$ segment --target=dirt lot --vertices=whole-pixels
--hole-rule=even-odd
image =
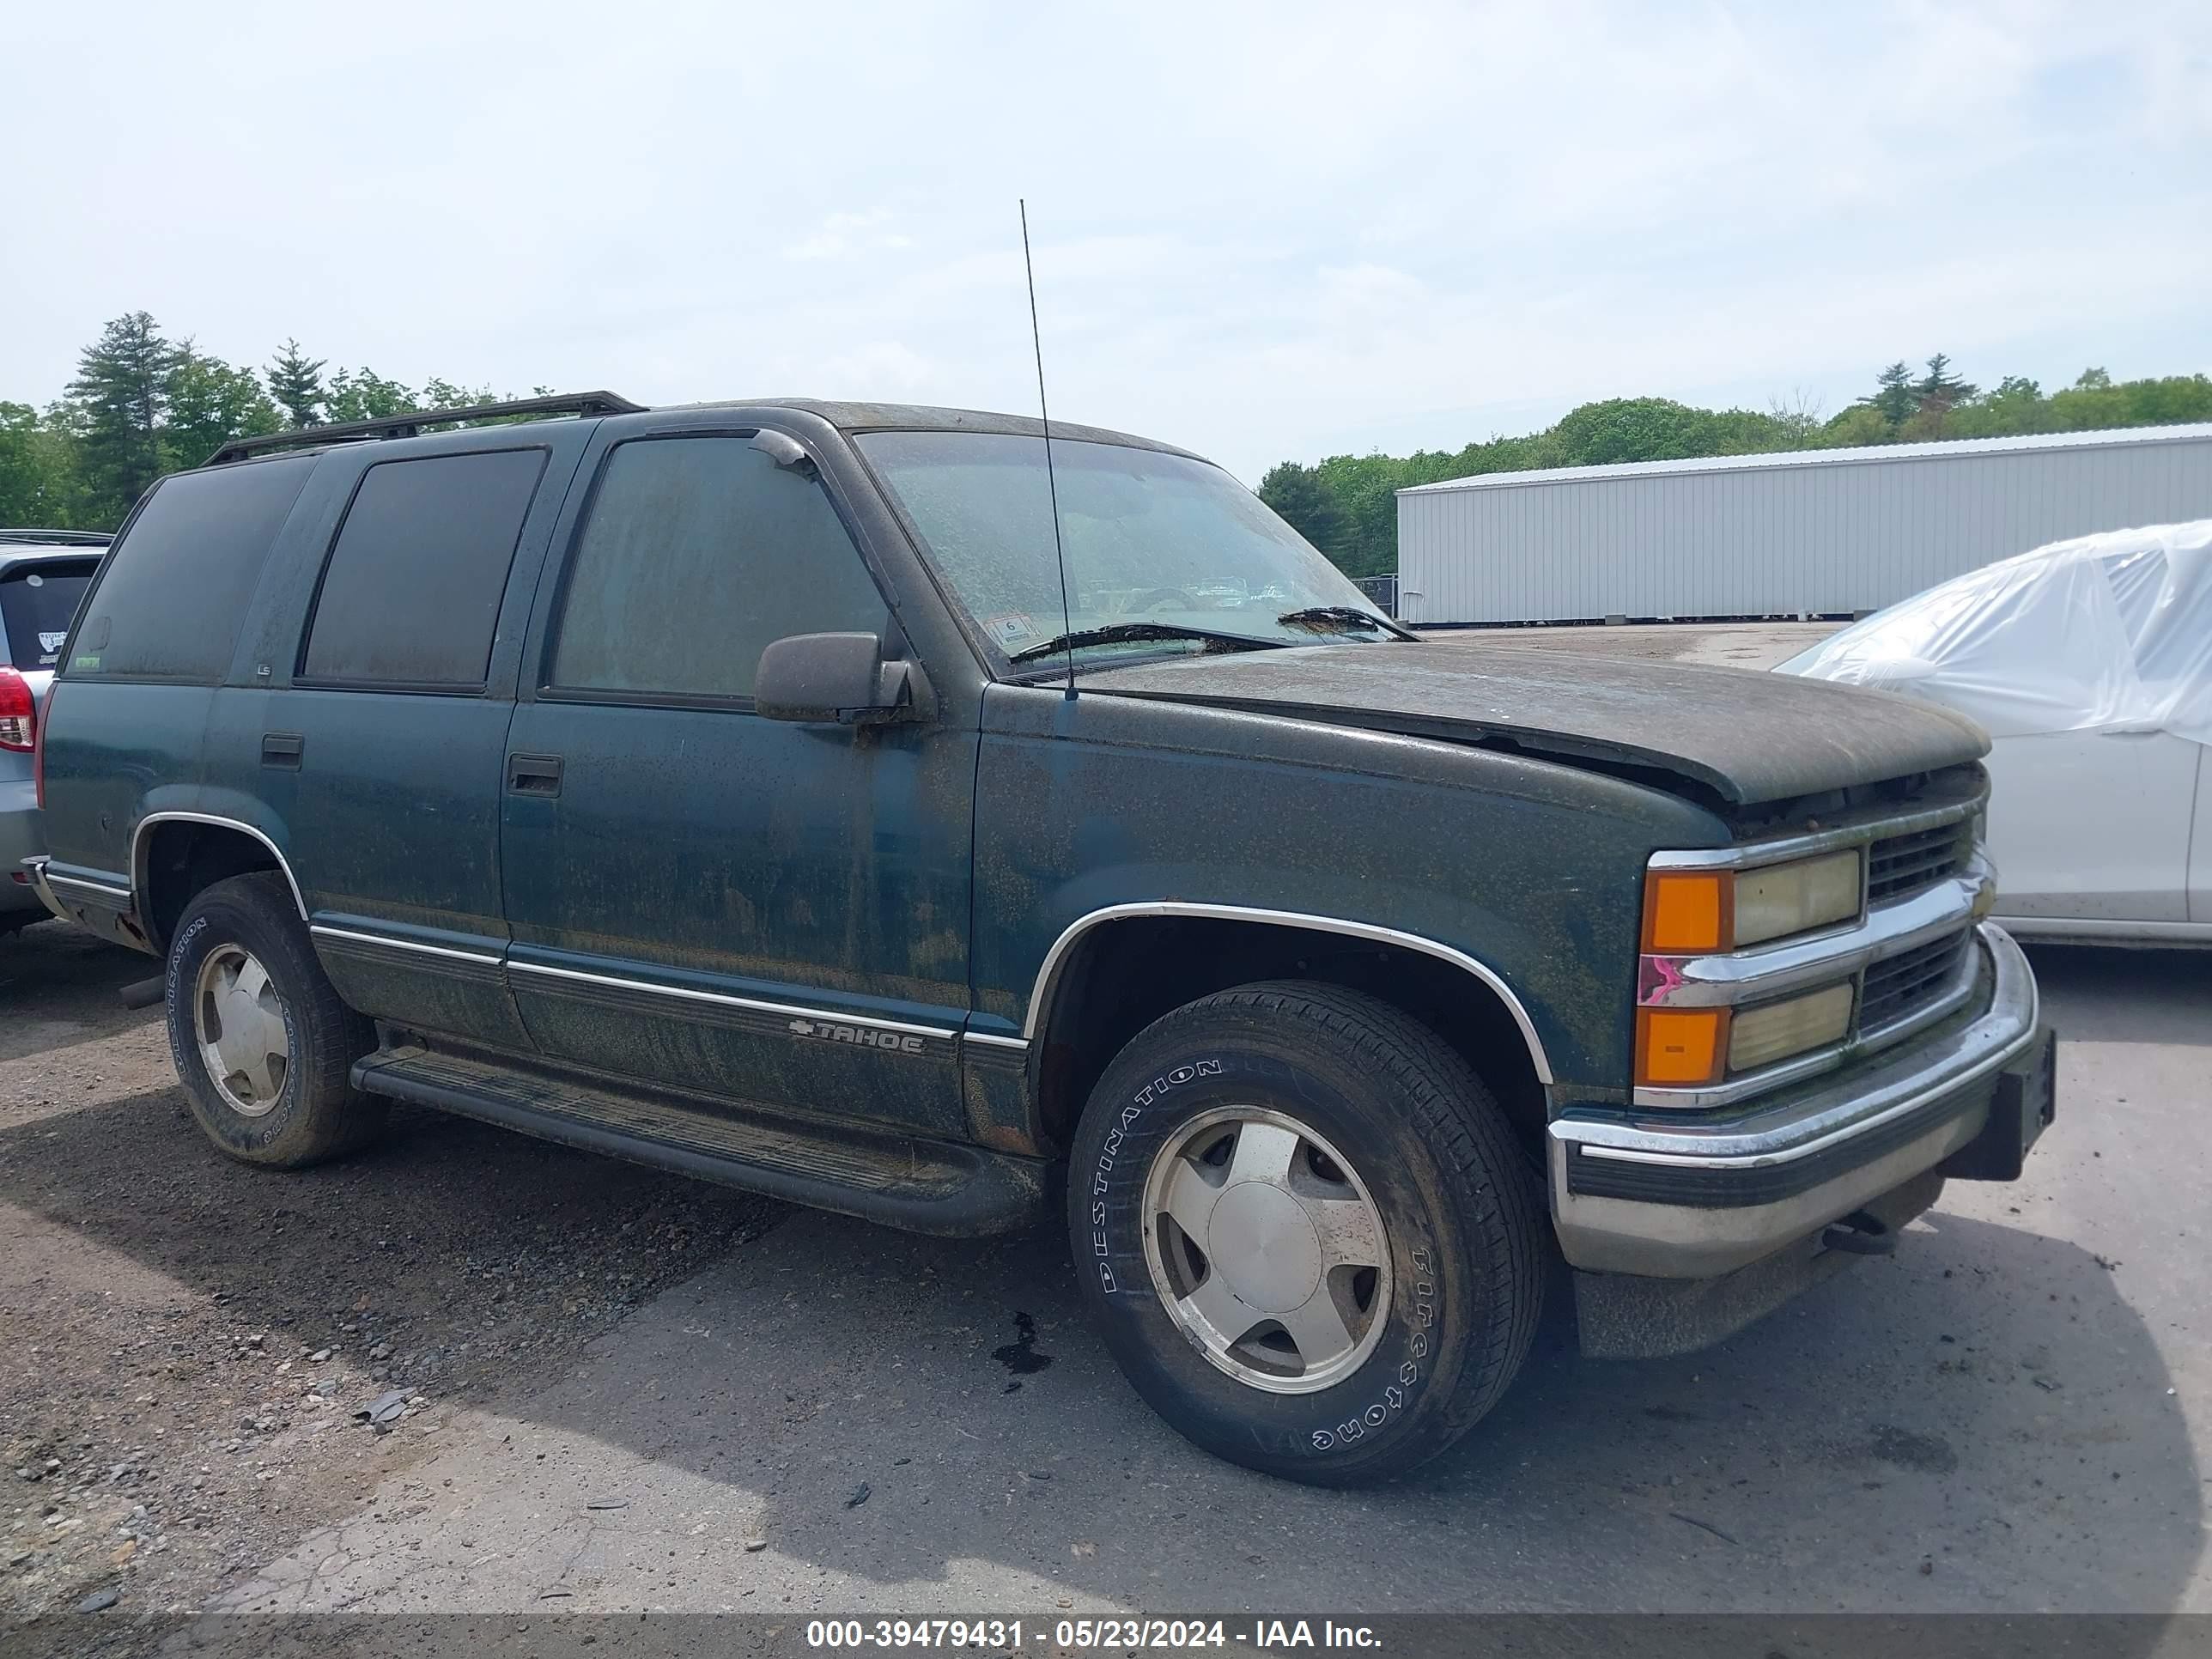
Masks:
[[[252,1170],[215,1156],[191,1122],[176,1085],[159,1010],[125,1012],[114,993],[157,964],[52,922],[0,945],[0,1318],[9,1361],[0,1368],[0,1616],[64,1609],[101,1586],[125,1585],[142,1604],[184,1607],[428,1454],[459,1409],[549,1375],[642,1300],[717,1260],[766,1224],[777,1206],[720,1189],[580,1155],[436,1114],[403,1114],[391,1139],[366,1157],[285,1177]],[[405,1403],[388,1423],[357,1421],[356,1413],[395,1391]]]

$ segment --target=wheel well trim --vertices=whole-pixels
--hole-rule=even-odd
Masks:
[[[1081,915],[1059,935],[1040,966],[1024,1021],[1023,1037],[1036,1042],[1050,998],[1077,943],[1100,925],[1136,918],[1188,918],[1221,920],[1334,935],[1418,951],[1449,963],[1477,979],[1499,998],[1521,1032],[1539,1081],[1548,1087],[1555,1079],[1544,1045],[1525,1005],[1504,977],[1477,957],[1435,939],[1381,925],[1314,914],[1182,901],[1146,901],[1105,906]]]
[[[309,919],[302,892],[283,852],[265,832],[247,823],[231,817],[191,811],[164,811],[150,813],[141,818],[133,832],[131,849],[131,890],[133,907],[143,919],[146,910],[141,896],[148,872],[145,865],[145,839],[149,827],[162,822],[181,821],[237,830],[260,842],[274,858],[290,890],[301,921]]]

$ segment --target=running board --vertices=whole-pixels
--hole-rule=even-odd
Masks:
[[[614,1092],[592,1079],[514,1069],[504,1064],[408,1046],[380,1050],[355,1063],[350,1081],[364,1091],[464,1115],[557,1143],[916,1232],[968,1237],[1022,1230],[1041,1220],[1046,1209],[1045,1163],[960,1144],[828,1126],[805,1126],[664,1091]]]

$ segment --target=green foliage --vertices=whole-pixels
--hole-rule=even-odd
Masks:
[[[1814,442],[1819,447],[1854,447],[1869,446],[1893,441],[1897,431],[1880,408],[1863,399],[1828,422],[1814,436]]]
[[[403,384],[380,377],[373,371],[365,368],[358,370],[339,369],[331,377],[326,400],[327,419],[333,423],[386,417],[419,407],[416,394]]]
[[[285,413],[293,429],[319,423],[322,407],[327,395],[320,376],[327,359],[308,359],[295,340],[289,337],[265,370],[270,395]]]
[[[2008,375],[1986,393],[1954,372],[1951,358],[1938,352],[1918,375],[1902,360],[1880,371],[1874,391],[1826,421],[1806,395],[1765,411],[1698,409],[1662,398],[1618,398],[1580,405],[1543,432],[1474,443],[1455,453],[1425,451],[1407,457],[1340,455],[1309,465],[1286,461],[1271,469],[1260,482],[1261,497],[1348,574],[1364,577],[1396,569],[1395,491],[1419,484],[1494,472],[1915,441],[2212,421],[2212,377],[2196,374],[2115,383],[2102,369],[2087,369],[2073,386],[2046,397],[2034,380]]]
[[[1879,413],[1892,433],[1916,411],[1911,372],[1908,365],[1901,360],[1886,368],[1877,377],[1877,392],[1859,400]]]
[[[143,310],[112,320],[81,355],[77,375],[66,388],[74,405],[78,471],[88,495],[87,508],[103,522],[117,522],[165,467],[161,432],[169,410],[169,379],[181,360],[180,349],[161,335],[154,319]]]
[[[1348,520],[1341,505],[1311,468],[1286,461],[1270,470],[1261,479],[1257,493],[1273,510],[1317,549],[1342,566],[1346,546]]]
[[[240,438],[333,422],[387,417],[420,409],[454,408],[506,400],[505,394],[432,377],[419,392],[365,368],[324,375],[327,360],[309,357],[295,339],[287,338],[263,371],[228,363],[164,337],[152,315],[139,311],[112,320],[84,351],[65,395],[41,413],[27,404],[0,401],[0,525],[113,530],[150,483],[166,471],[199,466],[224,445]]]
[[[43,424],[37,411],[28,405],[0,400],[0,526],[51,526],[66,523],[70,496],[74,486],[74,469],[62,465],[74,457],[68,445]]]
[[[195,352],[189,341],[185,343],[167,380],[168,416],[161,437],[167,470],[198,466],[232,440],[283,429],[284,417],[253,370],[236,368]]]

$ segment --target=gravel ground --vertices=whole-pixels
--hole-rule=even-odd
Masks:
[[[106,1587],[125,1589],[138,1606],[184,1607],[428,1455],[473,1405],[542,1378],[645,1299],[718,1261],[780,1212],[767,1201],[564,1150],[439,1114],[398,1112],[390,1138],[368,1155],[294,1175],[253,1170],[216,1154],[191,1122],[175,1081],[159,1010],[125,1012],[113,993],[156,964],[52,922],[0,945],[0,1328],[9,1332],[0,1405],[0,1618],[61,1610]],[[371,1424],[359,1414],[384,1398],[388,1420]]]

